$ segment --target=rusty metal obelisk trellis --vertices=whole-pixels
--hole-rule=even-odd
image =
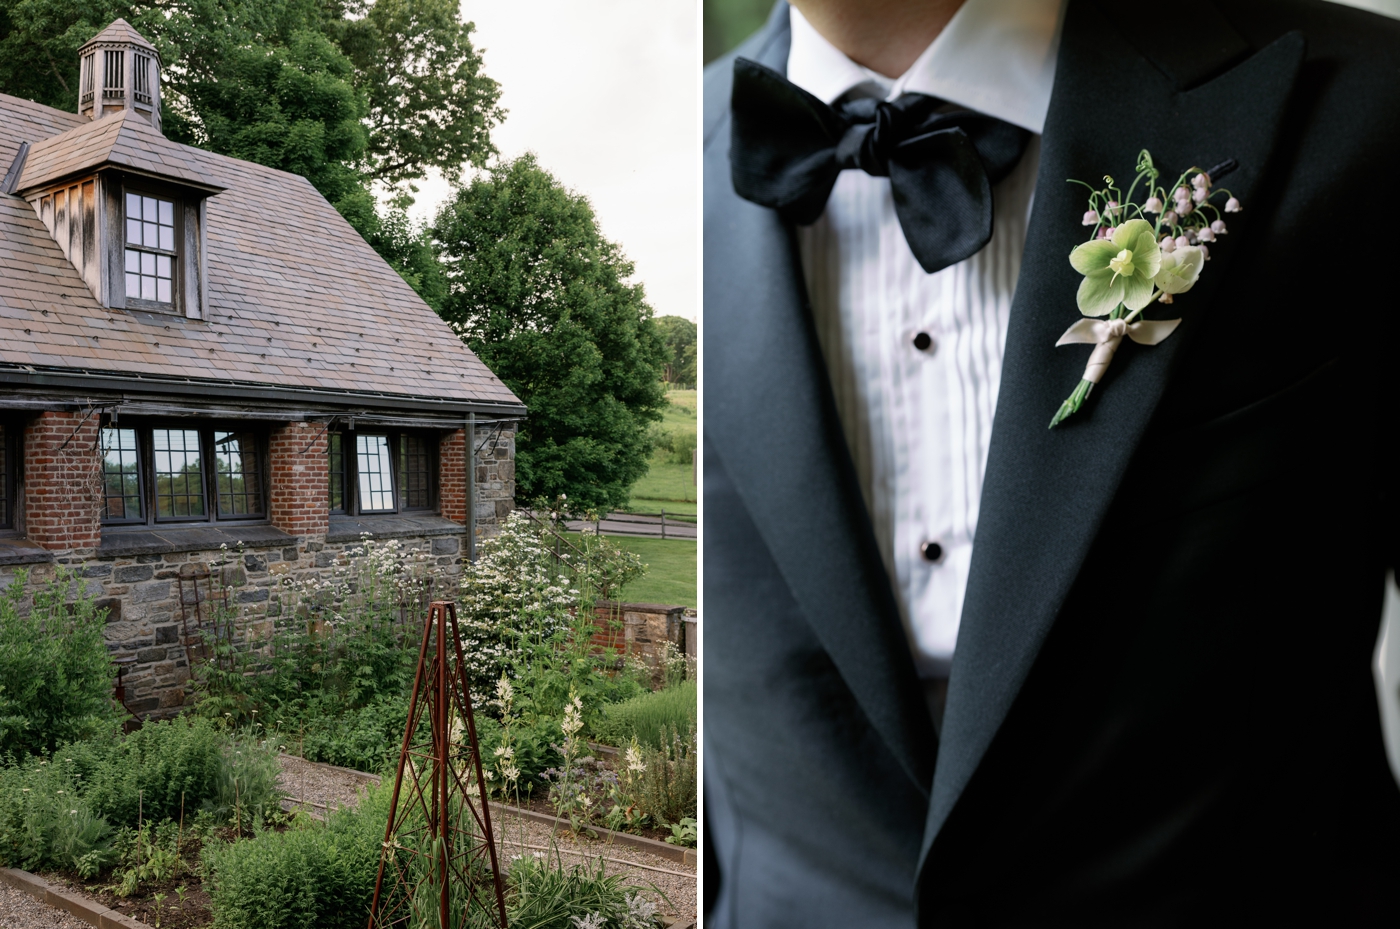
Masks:
[[[425,625],[371,909],[369,929],[416,929],[433,926],[448,929],[507,924],[503,888],[492,832],[483,771],[454,603],[434,600]],[[416,737],[425,715],[430,733],[426,741]]]

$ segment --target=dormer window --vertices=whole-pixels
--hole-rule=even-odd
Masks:
[[[174,201],[127,189],[125,196],[125,291],[129,306],[134,302],[158,304],[161,309],[172,309],[174,300],[174,272],[177,256],[176,249],[175,206]]]

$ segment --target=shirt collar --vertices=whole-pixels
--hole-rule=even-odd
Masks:
[[[923,93],[1002,119],[1038,134],[1042,133],[1053,83],[1064,0],[966,0],[948,24],[903,76],[893,80],[853,62],[818,33],[795,7],[790,7],[791,43],[787,65],[788,79],[829,104],[853,90],[890,100],[906,92]]]

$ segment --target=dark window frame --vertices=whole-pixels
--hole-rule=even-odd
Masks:
[[[0,437],[0,449],[4,455],[4,467],[0,474],[0,501],[4,503],[0,513],[0,537],[14,537],[19,535],[17,518],[19,479],[22,462],[22,444],[23,424],[14,418],[4,417],[0,421],[4,433]]]
[[[440,512],[440,433],[429,430],[392,428],[380,429],[375,428],[355,429],[330,429],[327,445],[328,475],[332,466],[330,461],[333,453],[331,436],[340,436],[341,464],[340,472],[341,494],[340,506],[334,504],[334,475],[328,477],[327,505],[331,514],[354,516],[385,516],[409,514],[436,514]],[[364,509],[360,504],[357,438],[362,435],[387,437],[390,463],[393,509]],[[403,463],[405,437],[421,438],[425,447],[428,503],[421,506],[408,506],[405,502]]]
[[[134,429],[137,440],[137,468],[141,509],[140,517],[112,518],[103,516],[101,522],[104,529],[204,526],[223,524],[268,524],[270,515],[270,499],[269,434],[267,428],[259,424],[236,421],[214,421],[144,420],[137,423],[102,423],[102,429]],[[199,436],[199,459],[201,467],[201,486],[205,513],[201,516],[158,516],[157,497],[159,489],[155,469],[154,431],[163,429],[198,432]],[[259,484],[261,512],[245,514],[224,514],[220,512],[215,433],[221,432],[252,434],[255,441],[254,466]]]
[[[171,261],[171,301],[167,303],[147,300],[127,295],[124,299],[126,308],[158,313],[182,315],[184,311],[182,293],[182,274],[184,227],[184,205],[180,192],[172,186],[149,180],[122,177],[120,196],[120,241],[117,245],[118,256],[117,267],[121,269],[119,281],[113,283],[114,287],[119,285],[125,295],[125,256],[128,249],[169,257]],[[172,205],[173,249],[169,251],[144,245],[132,246],[128,244],[127,215],[127,194],[151,197],[169,201]]]

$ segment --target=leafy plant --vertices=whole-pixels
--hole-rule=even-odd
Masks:
[[[71,869],[86,877],[91,877],[114,862],[118,854],[113,845],[114,830],[108,821],[94,810],[81,794],[82,776],[74,760],[25,757],[18,760],[8,753],[0,766],[0,864],[32,870],[51,867]]]
[[[125,831],[119,844],[123,846],[116,883],[110,888],[119,896],[128,897],[136,893],[143,883],[162,883],[178,876],[182,865],[178,844],[178,834],[173,823],[166,822],[163,828],[156,828],[150,821],[144,821],[135,829]]]
[[[356,808],[344,809],[331,814],[324,825],[300,821],[286,831],[257,831],[252,838],[234,842],[211,841],[205,845],[202,858],[218,926],[222,929],[363,929],[370,902],[387,818],[388,788],[371,789]]]
[[[92,594],[72,570],[59,565],[53,578],[29,595],[27,591],[28,575],[19,570],[8,587],[0,590],[0,682],[0,744],[16,752],[35,754],[50,752],[61,743],[85,738],[113,725],[118,717],[111,698],[115,674],[104,639],[106,610],[97,608]]]
[[[302,755],[309,760],[327,763],[373,773],[381,771],[396,760],[409,710],[407,697],[403,695],[381,695],[367,705],[338,716],[316,716],[306,721],[301,736]]]
[[[584,863],[565,868],[556,848],[554,858],[523,858],[515,862],[510,873],[510,893],[507,909],[509,925],[514,929],[576,929],[581,925],[612,929],[654,929],[661,924],[655,905],[645,900],[636,888],[625,885],[621,875],[606,875],[604,862],[600,857],[595,865]]]
[[[677,729],[670,730],[668,740],[659,748],[643,752],[645,769],[641,774],[637,788],[638,806],[657,823],[677,823],[688,817],[694,818],[698,811],[698,762],[695,732],[693,726],[683,739]]]
[[[691,817],[683,817],[680,822],[671,824],[672,836],[666,838],[666,842],[687,847],[695,847],[698,841],[698,821]]]
[[[93,767],[87,797],[94,809],[117,824],[136,825],[139,819],[174,820],[205,807],[221,818],[230,818],[238,811],[245,822],[253,811],[269,811],[278,808],[275,750],[244,734],[232,733],[203,718],[181,717],[169,721],[151,722],[112,745]]]

